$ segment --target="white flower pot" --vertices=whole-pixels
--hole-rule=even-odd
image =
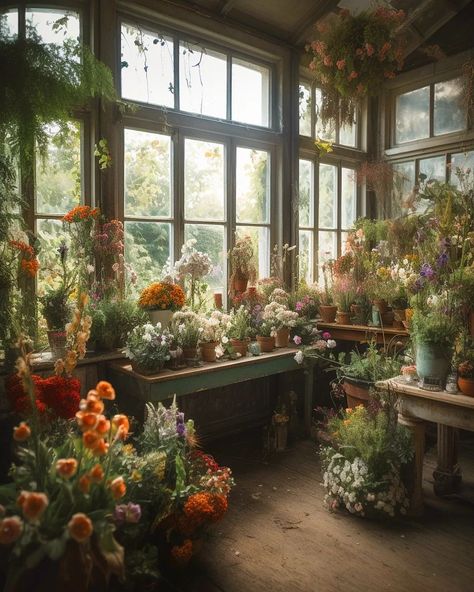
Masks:
[[[173,315],[173,310],[149,310],[148,313],[150,320],[152,324],[156,325],[157,322],[161,323],[161,328],[166,329],[170,322]]]

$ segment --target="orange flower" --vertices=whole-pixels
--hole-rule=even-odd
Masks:
[[[69,534],[73,540],[79,543],[83,543],[89,539],[93,532],[93,526],[92,522],[88,516],[83,513],[75,513],[71,518],[68,524],[68,528]]]
[[[96,390],[99,397],[103,399],[114,400],[115,398],[115,390],[109,382],[105,381],[100,381],[96,386]]]
[[[83,433],[83,443],[85,448],[93,450],[98,444],[99,440],[101,440],[100,436],[94,431],[90,430]]]
[[[109,444],[105,442],[104,438],[100,438],[92,449],[93,454],[96,456],[103,456],[108,453],[109,448]]]
[[[176,310],[182,308],[185,303],[185,296],[181,287],[175,284],[164,282],[154,282],[144,289],[141,294],[138,303],[140,307],[147,309]]]
[[[344,421],[343,419],[343,424],[346,426],[350,425],[351,421],[350,419],[345,419]]]
[[[35,277],[40,266],[38,261],[36,258],[30,260],[26,259],[22,259],[20,264],[23,271],[29,275],[31,277]]]
[[[97,392],[94,389],[88,392],[87,399],[82,399],[80,402],[80,410],[100,414],[104,411],[104,405],[98,396]]]
[[[177,562],[185,564],[191,559],[193,552],[193,544],[191,539],[185,539],[182,545],[178,546],[173,546],[171,550],[171,555]]]
[[[113,425],[117,428],[117,434],[120,439],[125,439],[129,432],[129,421],[127,416],[122,414],[118,414],[113,417],[112,421]]]
[[[13,433],[13,437],[15,441],[19,442],[23,442],[27,440],[31,435],[31,430],[26,422],[20,422],[19,426],[15,427]]]
[[[69,223],[78,222],[91,219],[97,219],[100,215],[100,210],[97,208],[92,208],[88,206],[81,205],[74,208],[67,213],[62,219],[65,222]]]
[[[98,423],[99,418],[97,414],[92,412],[84,412],[80,411],[76,413],[76,419],[78,424],[82,431],[93,430],[95,429]]]
[[[104,472],[102,467],[100,464],[96,464],[91,470],[90,473],[90,477],[92,481],[96,483],[100,482],[103,478],[104,476]]]
[[[91,477],[87,474],[82,476],[79,480],[78,484],[79,488],[80,491],[85,494],[89,493],[90,488],[91,484]]]
[[[20,517],[16,516],[11,516],[4,519],[0,521],[0,544],[9,545],[15,542],[21,535],[23,531],[23,523]]]
[[[22,508],[23,514],[28,521],[37,522],[46,509],[49,503],[48,497],[43,493],[29,492],[23,491],[20,495],[17,501]]]
[[[123,497],[125,495],[126,491],[126,485],[123,479],[123,477],[116,477],[110,484],[110,489],[112,493],[113,498],[115,499],[119,499]]]
[[[78,466],[78,461],[74,458],[70,458],[66,459],[61,459],[57,461],[56,466],[56,470],[59,476],[65,479],[70,479],[76,474]]]
[[[110,428],[110,422],[105,416],[101,415],[97,416],[97,422],[95,428],[95,429],[99,434],[103,435],[109,432]]]

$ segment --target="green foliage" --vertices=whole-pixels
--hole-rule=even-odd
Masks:
[[[429,343],[452,348],[456,337],[459,331],[459,327],[445,312],[436,310],[431,311],[421,310],[415,310],[412,321],[411,330],[411,334],[417,343]]]
[[[358,218],[354,225],[354,230],[362,229],[365,235],[366,249],[370,251],[371,250],[382,241],[387,240],[388,234],[389,222],[386,220],[381,220],[365,218]]]
[[[40,297],[39,300],[42,306],[42,313],[46,321],[49,330],[58,330],[63,331],[70,319],[72,310],[71,303],[69,302],[70,290],[62,284],[60,287],[50,290]]]
[[[95,341],[98,349],[108,350],[116,348],[123,347],[130,331],[138,325],[142,324],[146,321],[147,317],[146,313],[140,308],[134,300],[127,299],[125,300],[102,300],[89,309],[93,322],[91,332],[91,342]]]
[[[250,337],[251,333],[251,318],[249,312],[243,305],[236,310],[232,310],[230,317],[231,326],[228,332],[228,337],[239,340],[244,340]]]
[[[365,353],[361,353],[357,350],[352,350],[349,355],[349,360],[347,360],[347,354],[341,353],[338,361],[340,365],[337,371],[339,377],[346,377],[363,380],[369,382],[376,382],[380,380],[384,380],[399,375],[402,364],[402,362],[398,355],[390,356],[383,350],[378,348],[375,342],[371,341]]]
[[[128,335],[126,343],[126,355],[141,368],[148,370],[159,370],[164,364],[164,362],[170,360],[169,349],[169,341],[167,333],[163,333],[159,325],[154,326],[150,323],[135,327]]]
[[[112,167],[112,159],[109,148],[108,142],[105,138],[101,138],[95,146],[94,150],[94,154],[98,159],[99,168],[102,170]]]

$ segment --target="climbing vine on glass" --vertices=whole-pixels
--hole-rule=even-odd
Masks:
[[[324,92],[319,114],[323,122],[337,117],[342,125],[354,123],[355,114],[361,99],[377,94],[385,80],[394,78],[403,65],[404,42],[401,34],[405,16],[405,11],[379,6],[353,16],[348,10],[341,10],[337,15],[332,15],[318,26],[319,37],[305,47],[312,57],[309,67],[314,73],[318,85]]]

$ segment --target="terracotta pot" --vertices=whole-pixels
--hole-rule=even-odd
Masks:
[[[216,342],[210,342],[208,343],[203,343],[200,347],[202,360],[206,362],[216,362],[217,357],[216,354],[216,346],[219,344]]]
[[[275,451],[280,452],[285,451],[287,447],[288,431],[288,422],[283,423],[278,423],[274,424],[275,446]]]
[[[336,316],[336,323],[346,325],[351,324],[350,317],[350,313],[348,312],[337,311]]]
[[[383,313],[381,313],[381,317],[382,323],[385,326],[392,326],[394,321],[394,313],[391,311],[387,311]]]
[[[52,360],[55,360],[64,357],[66,353],[67,335],[66,331],[48,330],[47,335],[51,353]]]
[[[281,348],[288,347],[289,340],[290,334],[289,328],[285,327],[277,331],[275,338],[275,345],[277,348]]]
[[[235,353],[239,353],[243,358],[247,355],[249,342],[250,341],[246,340],[231,339],[230,341],[231,345],[235,352]]]
[[[142,366],[138,364],[133,360],[131,360],[131,366],[134,372],[135,372],[142,375],[154,375],[159,373],[163,370],[164,364],[164,362],[163,362],[156,366],[152,368],[145,368]]]
[[[474,397],[474,380],[472,379],[468,379],[460,377],[458,377],[458,385],[459,389],[462,393],[463,394],[467,396]]]
[[[166,329],[170,322],[173,315],[173,311],[169,310],[149,310],[148,313],[151,323],[155,325],[159,322],[162,329]]]
[[[361,380],[353,379],[345,377],[342,386],[347,398],[347,407],[354,408],[359,405],[367,406],[370,399],[369,389],[373,386],[373,383]]]
[[[223,296],[221,292],[217,292],[219,293],[214,293],[214,304],[216,309],[222,309],[223,307]]]
[[[197,347],[184,347],[183,350],[183,358],[186,360],[195,360],[197,357]]]
[[[386,301],[382,299],[378,299],[373,301],[373,304],[378,310],[382,315],[388,311],[388,305]]]
[[[233,287],[235,292],[238,293],[244,293],[247,289],[248,282],[248,278],[244,278],[236,277],[233,282]]]
[[[167,364],[167,367],[172,370],[177,370],[183,368],[185,365],[181,348],[178,348],[174,350],[170,350],[170,359]]]
[[[275,338],[271,336],[270,337],[262,336],[257,336],[257,341],[259,344],[262,352],[268,353],[273,351],[275,348]]]
[[[324,305],[320,305],[319,310],[322,320],[325,323],[331,323],[335,322],[335,320],[337,312],[337,306]]]

